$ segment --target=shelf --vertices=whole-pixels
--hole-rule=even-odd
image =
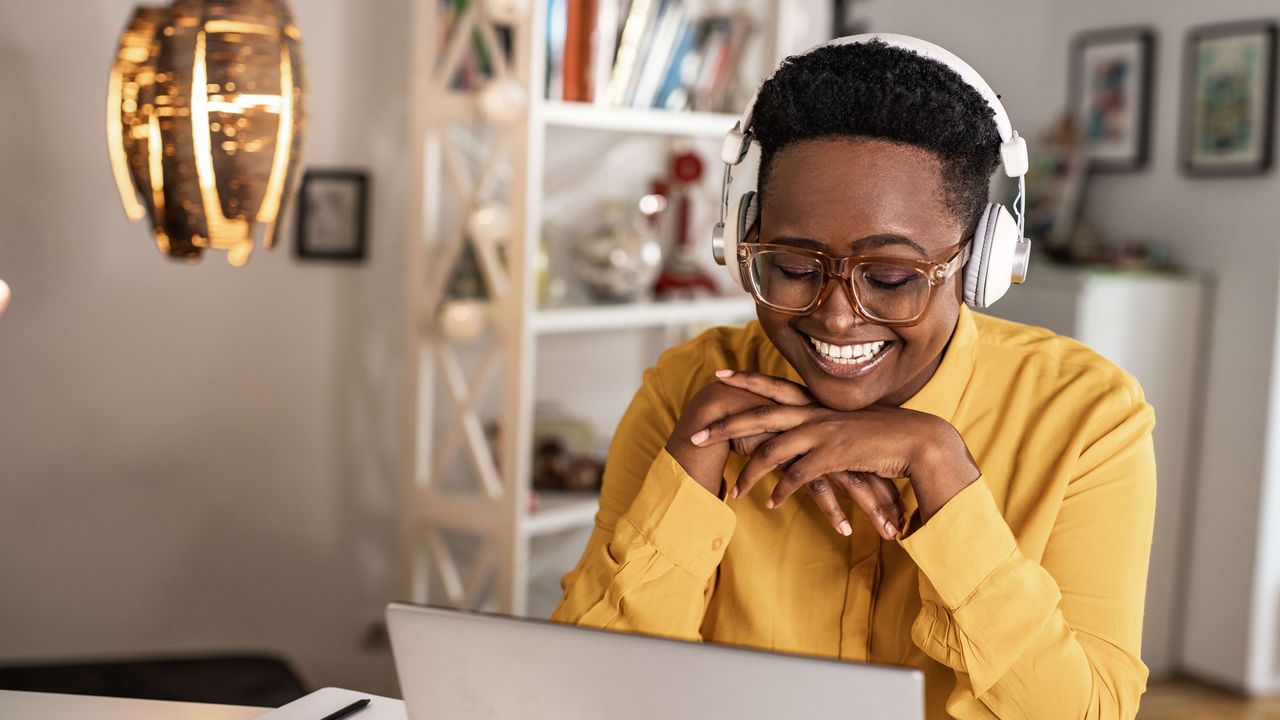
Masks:
[[[755,317],[755,305],[752,299],[744,295],[740,297],[701,299],[697,300],[637,303],[540,310],[534,314],[532,323],[534,331],[541,334],[589,332],[708,323],[724,323],[747,320]]]
[[[590,527],[593,523],[600,499],[597,493],[538,490],[539,507],[537,511],[526,515],[523,525],[523,533],[529,537],[554,533],[562,531]]]
[[[541,116],[544,123],[549,126],[650,134],[688,136],[720,139],[739,120],[739,116],[729,114],[664,110],[643,108],[623,108],[601,107],[588,103],[544,102],[541,106]]]

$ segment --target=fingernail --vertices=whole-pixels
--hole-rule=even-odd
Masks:
[[[715,372],[715,375],[720,378],[728,377],[733,375],[735,371],[728,369],[723,369]]]
[[[771,498],[766,501],[766,507],[769,509],[773,509],[776,505],[773,499]]]
[[[691,444],[699,445],[709,437],[709,432],[706,430],[701,430],[693,435],[690,439]]]
[[[884,524],[884,529],[887,534],[887,539],[895,538],[898,532],[892,521],[886,520]]]
[[[841,522],[838,529],[842,535],[847,537],[851,535],[852,529],[850,523],[846,520]]]
[[[731,499],[738,499],[738,487],[735,485],[730,491],[729,495]]]

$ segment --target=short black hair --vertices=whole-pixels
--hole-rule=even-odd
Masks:
[[[762,150],[757,187],[764,191],[774,155],[793,141],[837,137],[872,138],[915,146],[933,153],[940,160],[945,204],[971,234],[988,202],[990,177],[998,165],[1000,140],[993,111],[981,94],[946,65],[907,50],[876,41],[820,47],[806,54],[789,57],[761,87],[753,109],[751,129]]]

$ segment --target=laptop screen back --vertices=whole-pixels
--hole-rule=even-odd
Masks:
[[[505,718],[595,718],[649,720],[655,718],[755,718],[836,717],[872,720],[922,720],[924,702],[922,673],[913,669],[846,662],[572,627],[549,622],[393,603],[386,612],[400,684],[411,720]]]

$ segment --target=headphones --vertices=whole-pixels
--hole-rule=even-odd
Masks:
[[[1029,164],[1026,142],[1012,127],[1008,116],[996,94],[975,70],[954,54],[932,43],[905,35],[873,33],[843,37],[817,45],[801,54],[807,54],[822,47],[881,42],[889,46],[912,52],[947,66],[978,92],[992,109],[1001,144],[1001,163],[1007,177],[1018,179],[1018,193],[1015,203],[1016,219],[1001,204],[989,203],[981,216],[972,239],[971,256],[964,270],[964,298],[967,305],[976,308],[989,307],[1006,293],[1011,283],[1022,283],[1026,278],[1031,242],[1024,237],[1025,177]],[[740,121],[725,135],[720,154],[725,165],[719,220],[713,231],[712,248],[717,264],[727,265],[736,285],[745,290],[747,281],[738,258],[738,247],[748,231],[759,219],[759,203],[754,188],[740,196],[730,212],[729,193],[733,167],[744,161],[752,141],[752,114],[760,90],[756,90]]]

